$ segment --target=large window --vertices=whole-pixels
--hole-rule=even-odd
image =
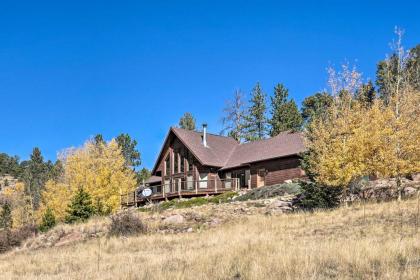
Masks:
[[[169,154],[165,160],[165,175],[168,176],[169,176],[171,172],[169,171],[171,170],[170,163],[170,156]]]
[[[178,152],[174,152],[174,173],[179,173],[179,154]]]
[[[180,171],[182,174],[185,170],[185,159],[182,153],[180,156]]]
[[[232,176],[231,172],[227,172],[226,174],[225,172],[225,188],[231,188],[232,186]]]
[[[187,171],[192,171],[193,169],[193,158],[191,154],[189,154],[191,153],[187,151],[186,155],[187,161]]]

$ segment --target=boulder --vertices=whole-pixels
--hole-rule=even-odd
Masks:
[[[176,214],[165,218],[163,221],[164,223],[171,224],[180,224],[185,222],[185,218],[181,215],[180,214]]]
[[[278,200],[277,200],[273,202],[268,206],[271,208],[275,208],[290,207],[288,208],[292,207],[292,203],[290,202]]]

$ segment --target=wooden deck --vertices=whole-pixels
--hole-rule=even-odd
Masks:
[[[166,185],[146,186],[142,188],[150,188],[152,191],[152,195],[148,197],[144,197],[141,195],[141,191],[135,191],[121,195],[121,207],[127,207],[140,206],[145,204],[148,202],[155,202],[165,200],[169,200],[177,198],[187,198],[210,195],[216,195],[230,191],[235,191],[239,189],[239,179],[235,178],[230,179],[220,180],[192,181],[183,181]]]

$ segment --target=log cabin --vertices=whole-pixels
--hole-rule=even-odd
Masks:
[[[152,201],[184,197],[189,197],[218,194],[228,191],[255,188],[283,183],[284,181],[306,176],[300,165],[300,154],[305,151],[302,133],[284,132],[274,137],[247,143],[240,143],[230,137],[207,133],[207,125],[203,125],[201,132],[187,130],[175,127],[170,128],[153,168],[152,175],[145,183],[143,187],[149,187],[152,191],[152,195],[146,199],[139,191],[121,196],[123,206],[141,205],[147,201]]]

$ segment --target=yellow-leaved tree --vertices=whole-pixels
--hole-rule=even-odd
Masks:
[[[391,94],[386,101],[377,99],[369,107],[354,97],[358,89],[358,75],[350,71],[348,67],[344,67],[340,75],[330,74],[330,79],[333,83],[332,90],[334,101],[324,116],[313,121],[309,126],[306,134],[307,146],[310,152],[306,160],[311,173],[317,182],[325,185],[346,187],[354,180],[362,176],[374,175],[378,177],[393,177],[397,179],[397,188],[401,196],[401,177],[415,173],[420,172],[420,146],[418,142],[420,138],[420,92],[404,82],[403,72],[393,73],[397,77],[391,81],[401,81],[399,84],[387,85]]]
[[[120,148],[114,139],[107,143],[90,141],[86,142],[83,147],[75,149],[69,149],[62,154],[61,158],[64,168],[64,173],[63,177],[56,181],[48,181],[42,196],[42,203],[38,215],[39,219],[47,208],[51,208],[58,221],[62,221],[66,215],[67,207],[73,196],[80,187],[90,194],[94,205],[97,211],[103,213],[114,212],[120,208],[120,203],[121,195],[135,189],[136,183],[135,175],[134,171],[127,167]]]
[[[12,208],[12,213],[13,227],[18,228],[29,224],[33,224],[34,220],[34,214],[33,209],[31,205],[31,197],[25,193],[25,185],[21,182],[17,182],[13,188],[6,188],[2,194],[5,198],[11,202]]]

